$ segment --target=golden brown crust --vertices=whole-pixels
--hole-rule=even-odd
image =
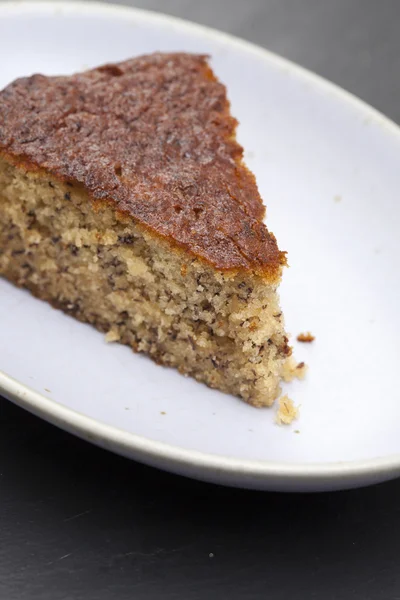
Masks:
[[[181,54],[153,54],[113,65],[108,65],[69,77],[48,77],[37,75],[17,80],[0,92],[0,154],[8,160],[29,171],[47,172],[61,180],[82,184],[93,200],[112,202],[118,211],[129,215],[145,227],[222,271],[253,270],[270,278],[278,278],[286,255],[278,250],[275,238],[262,223],[264,209],[253,175],[242,163],[243,149],[234,139],[236,122],[230,115],[225,87],[216,80],[204,56]]]

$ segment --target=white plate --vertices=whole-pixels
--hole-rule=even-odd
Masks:
[[[289,394],[301,408],[301,417],[291,428],[274,425],[274,410],[257,410],[234,398],[212,390],[116,345],[106,345],[101,334],[0,280],[0,391],[11,400],[53,423],[103,447],[160,468],[225,484],[275,490],[319,490],[352,487],[392,478],[400,474],[400,396],[397,385],[399,368],[400,294],[398,263],[400,252],[399,168],[400,131],[394,124],[352,96],[304,70],[261,49],[221,33],[164,16],[126,8],[96,4],[17,2],[0,6],[0,56],[7,57],[0,65],[0,86],[17,77],[39,71],[48,74],[70,73],[103,63],[157,50],[210,53],[216,74],[227,84],[233,112],[240,120],[239,136],[268,208],[268,222],[283,249],[288,249],[291,267],[285,274],[280,294],[289,332],[311,331],[317,338],[313,345],[295,345],[296,356],[310,365],[307,382],[288,385]]]

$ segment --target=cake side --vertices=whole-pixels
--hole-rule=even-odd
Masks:
[[[262,221],[264,210],[254,177],[242,162],[243,149],[235,140],[236,121],[230,114],[225,88],[214,76],[204,56],[181,54],[153,54],[68,77],[47,77],[36,75],[16,81],[0,92],[0,155],[27,171],[50,174],[58,180],[81,185],[93,200],[106,201],[154,234],[222,272],[254,272],[272,282],[278,282],[285,257]]]
[[[176,251],[170,241],[154,234],[111,204],[94,202],[80,185],[59,180],[50,174],[27,172],[0,158],[0,274],[75,317],[91,324],[108,334],[108,338],[127,344],[137,351],[146,353],[157,362],[174,367],[211,386],[239,396],[255,406],[270,405],[278,393],[283,368],[290,352],[285,334],[276,291],[276,283],[266,283],[265,278],[248,271],[234,272],[217,271],[198,257]]]

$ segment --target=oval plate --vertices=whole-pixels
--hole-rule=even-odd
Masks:
[[[0,6],[0,55],[8,57],[0,66],[0,85],[30,73],[67,74],[104,63],[158,50],[209,53],[216,73],[227,85],[233,113],[240,121],[238,136],[246,151],[246,162],[255,173],[268,209],[268,224],[288,253],[291,267],[285,274],[280,296],[289,332],[311,331],[317,338],[313,345],[295,345],[296,356],[310,365],[307,381],[290,384],[288,390],[295,403],[301,405],[299,420],[290,428],[274,425],[274,409],[257,410],[234,398],[211,390],[118,345],[106,345],[100,333],[62,314],[4,281],[0,281],[0,390],[6,397],[49,421],[100,446],[163,469],[223,484],[273,490],[326,490],[365,485],[400,475],[399,394],[397,384],[400,290],[398,269],[399,249],[400,132],[395,125],[362,102],[320,78],[260,48],[218,32],[153,13],[101,4],[16,2]]]

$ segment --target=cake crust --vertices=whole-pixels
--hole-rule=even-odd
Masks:
[[[116,210],[129,216],[146,229],[221,271],[254,272],[270,280],[278,281],[285,256],[262,221],[265,212],[254,177],[242,162],[243,149],[235,140],[236,120],[230,116],[225,87],[214,77],[205,56],[182,54],[161,54],[157,53],[65,77],[48,77],[37,75],[17,80],[0,92],[0,154],[8,161],[29,172],[47,173],[61,181],[81,185],[93,201],[111,203]]]

